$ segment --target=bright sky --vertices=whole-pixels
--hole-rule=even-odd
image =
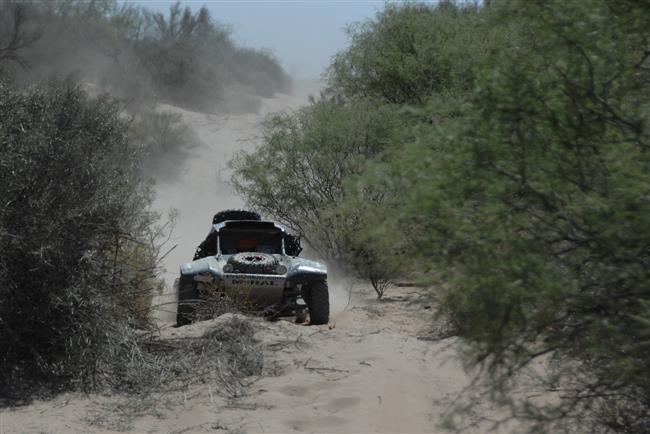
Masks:
[[[193,11],[205,4],[209,9],[213,18],[220,22],[232,25],[234,39],[240,44],[253,48],[265,48],[274,53],[288,72],[296,78],[318,78],[329,63],[331,56],[347,46],[348,40],[344,30],[347,24],[364,20],[373,17],[377,11],[383,8],[385,0],[304,0],[300,1],[280,0],[191,0],[181,2],[191,7]],[[175,1],[159,0],[129,0],[134,3],[145,6],[153,10],[167,13],[170,5]]]

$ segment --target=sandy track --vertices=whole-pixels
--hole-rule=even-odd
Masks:
[[[288,329],[284,326],[284,333],[297,338],[275,355],[276,360],[285,367],[284,376],[261,379],[259,386],[265,391],[254,399],[255,403],[266,409],[249,422],[255,423],[266,432],[296,431],[303,432],[434,432],[436,419],[433,401],[442,391],[438,386],[448,378],[464,377],[457,365],[440,370],[430,363],[432,356],[445,358],[452,355],[449,351],[426,344],[417,338],[418,328],[425,324],[413,316],[419,316],[417,307],[409,306],[406,300],[392,303],[357,305],[335,316],[330,327]],[[406,315],[411,321],[402,321],[400,315]],[[452,390],[457,390],[458,384],[454,384]]]
[[[412,291],[396,288],[387,302],[377,302],[366,288],[365,294],[357,293],[346,310],[334,315],[330,326],[303,326],[285,320],[272,323],[249,317],[259,330],[256,337],[264,342],[266,375],[249,384],[242,397],[233,398],[207,385],[193,390],[193,394],[173,397],[171,403],[121,422],[119,414],[108,412],[116,398],[71,394],[12,410],[0,410],[0,432],[32,432],[36,433],[71,432],[112,432],[103,429],[127,427],[130,432],[198,433],[205,432],[238,433],[329,432],[352,433],[380,432],[387,433],[442,433],[439,423],[446,406],[469,382],[455,353],[460,343],[456,338],[433,341],[423,339],[431,323],[429,311]],[[219,323],[213,320],[177,329],[168,327],[162,330],[162,336],[175,337],[200,333]],[[496,414],[483,404],[474,411],[473,420]],[[467,432],[474,433],[487,432],[487,422]],[[97,424],[103,419],[114,422]]]

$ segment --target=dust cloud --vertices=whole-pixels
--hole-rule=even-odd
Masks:
[[[295,82],[292,95],[278,93],[272,98],[263,98],[258,112],[242,114],[209,114],[194,112],[168,105],[159,105],[158,110],[181,114],[183,120],[199,135],[202,145],[195,148],[187,160],[177,162],[183,165],[180,174],[175,182],[161,181],[156,184],[156,199],[152,207],[163,215],[172,210],[178,210],[176,225],[166,248],[174,247],[163,260],[163,277],[166,283],[165,293],[155,298],[156,318],[161,323],[175,322],[175,295],[173,289],[174,280],[178,277],[180,265],[191,260],[197,245],[203,240],[210,228],[213,215],[219,210],[245,207],[244,199],[238,196],[229,185],[231,174],[227,164],[237,151],[255,149],[261,130],[261,123],[266,115],[274,112],[295,110],[308,103],[308,96],[318,94],[320,84],[316,80]],[[161,173],[159,179],[164,180],[166,175]]]
[[[358,300],[352,300],[353,295],[352,290],[355,283],[355,280],[349,277],[337,264],[327,263],[328,271],[328,286],[330,302],[330,313],[334,320],[338,315],[344,312],[358,302]]]

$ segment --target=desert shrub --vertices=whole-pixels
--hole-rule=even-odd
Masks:
[[[346,273],[369,282],[380,300],[388,289],[396,281],[410,274],[411,264],[407,239],[403,235],[396,221],[401,217],[394,206],[396,199],[391,193],[377,188],[378,184],[370,182],[371,176],[367,175],[368,168],[364,168],[363,175],[351,176],[344,182],[343,195],[336,204],[324,212],[323,221],[333,222],[334,231],[342,246],[337,265]],[[368,165],[372,165],[374,161],[370,161]]]
[[[488,17],[492,25],[507,21],[521,26],[520,38],[514,48],[502,51],[487,63],[470,100],[452,108],[458,116],[422,132],[419,141],[394,161],[397,174],[410,167],[413,196],[404,198],[405,223],[421,229],[415,245],[447,284],[439,290],[446,308],[455,315],[461,332],[470,344],[469,361],[483,364],[491,376],[496,399],[512,405],[516,416],[532,421],[534,432],[560,432],[578,427],[580,431],[647,433],[650,396],[649,358],[647,349],[649,292],[648,249],[650,245],[648,131],[650,105],[647,27],[650,23],[650,10],[645,3],[594,0],[582,2],[543,1],[497,3]],[[517,401],[511,394],[522,376],[512,375],[544,356],[551,363],[542,376],[542,386],[560,391],[556,402]],[[439,98],[424,110],[433,118],[440,111]]]
[[[281,67],[278,61],[272,53],[248,48],[240,48],[234,51],[234,57],[237,61],[235,64],[236,68],[232,73],[238,77],[241,83],[254,89],[257,94],[264,97],[271,97],[277,92],[289,93],[291,89],[291,81],[287,74]]]
[[[22,51],[27,47],[36,42],[40,38],[41,34],[39,26],[34,23],[29,22],[29,16],[31,12],[29,4],[20,3],[15,1],[7,1],[0,4],[0,48],[0,71],[8,66],[7,64],[15,64],[24,70],[29,68],[29,64],[22,55]]]
[[[284,221],[326,252],[349,252],[364,265],[365,251],[353,247],[400,240],[411,263],[439,285],[435,290],[444,313],[450,314],[468,345],[467,360],[470,365],[481,364],[490,376],[496,402],[511,405],[512,416],[530,420],[534,432],[558,432],[578,427],[578,431],[640,433],[649,431],[648,320],[649,175],[648,170],[649,65],[647,29],[650,23],[650,9],[646,2],[602,0],[578,2],[505,0],[484,8],[412,4],[387,6],[376,18],[353,29],[351,46],[336,57],[329,71],[329,94],[336,102],[318,119],[316,108],[276,120],[258,153],[236,160],[239,190],[260,210]],[[385,121],[380,137],[403,137],[375,152],[351,154],[338,152],[352,142],[344,125],[359,97],[406,106],[413,116],[397,125]],[[541,376],[542,386],[559,391],[554,402],[512,398],[522,376],[515,374],[543,356],[550,362]],[[378,116],[387,106],[377,102],[368,117]],[[397,132],[409,130],[415,138]]]
[[[259,100],[259,96],[270,96],[278,91],[287,92],[290,87],[290,79],[273,56],[265,52],[238,46],[232,39],[228,27],[213,20],[205,7],[195,12],[177,3],[172,5],[168,14],[153,13],[145,8],[110,0],[89,2],[72,0],[47,2],[3,2],[0,6],[0,42],[7,42],[0,53],[0,66],[11,72],[17,83],[24,85],[49,77],[73,77],[92,88],[98,88],[126,101],[129,109],[138,109],[153,102],[162,101],[201,111],[234,108],[256,109],[257,105],[250,101],[237,105],[225,99],[236,99],[242,88],[251,94],[242,98]],[[12,39],[16,11],[21,11],[18,43],[8,44]],[[21,65],[30,65],[29,74],[21,69]]]
[[[161,240],[168,234],[170,229],[166,227],[149,226],[148,228],[142,227],[141,239],[117,239],[113,259],[113,271],[124,284],[129,289],[119,296],[117,300],[121,308],[127,312],[130,327],[141,329],[146,329],[151,327],[153,319],[152,302],[155,294],[164,292],[165,282],[157,276],[162,267],[160,263],[164,244]]]
[[[232,293],[225,294],[216,284],[200,283],[198,286],[198,297],[181,303],[192,307],[192,321],[203,321],[213,319],[225,314],[240,313],[244,313],[253,316],[260,315],[260,311],[259,306],[254,306],[244,294]]]
[[[194,14],[189,7],[181,8],[180,2],[171,6],[168,16],[160,14],[147,15],[150,31],[134,44],[135,51],[142,64],[152,78],[155,89],[162,99],[176,104],[210,112],[220,107],[233,107],[256,108],[256,104],[246,101],[246,93],[268,97],[279,91],[286,92],[290,90],[291,82],[275,57],[266,52],[237,46],[231,39],[229,28],[213,20],[205,6]],[[243,104],[234,104],[226,99],[242,100]]]
[[[13,79],[17,85],[24,86],[52,78],[73,78],[94,90],[108,90],[114,96],[128,101],[130,106],[136,106],[152,101],[151,81],[145,74],[133,52],[129,38],[135,33],[136,26],[142,27],[143,13],[131,7],[117,8],[117,4],[111,1],[93,2],[58,1],[54,2],[5,2],[0,11],[0,17],[9,17],[17,5],[25,10],[23,27],[35,29],[42,36],[33,43],[20,49],[20,54],[30,69],[26,72],[16,68],[11,68]]]
[[[350,29],[351,45],[335,57],[328,71],[328,87],[324,100],[293,116],[276,117],[268,122],[263,145],[253,155],[236,159],[236,186],[252,205],[282,221],[299,233],[323,256],[340,260],[348,270],[370,281],[380,297],[391,279],[423,266],[413,264],[418,255],[410,251],[407,230],[391,223],[401,215],[401,198],[408,195],[413,186],[409,180],[411,168],[399,167],[404,173],[398,173],[386,162],[393,155],[400,155],[414,130],[441,121],[427,113],[400,109],[400,105],[421,105],[436,93],[451,99],[462,100],[474,83],[477,66],[487,57],[490,46],[486,41],[502,39],[506,31],[497,32],[483,25],[481,10],[473,6],[461,7],[446,2],[438,6],[421,3],[408,3],[401,5],[387,5],[376,17]],[[368,119],[359,119],[359,112]]]
[[[184,163],[193,149],[201,144],[199,137],[187,124],[183,122],[180,114],[167,112],[141,111],[135,118],[131,126],[130,140],[140,146],[144,155],[142,168],[146,174],[162,180],[173,180],[179,176]]]
[[[349,27],[350,45],[335,56],[327,72],[329,92],[344,98],[377,98],[394,104],[420,104],[433,94],[462,92],[471,89],[475,75],[474,70],[488,50],[495,47],[488,42],[501,36],[502,32],[482,25],[481,9],[472,5],[458,6],[452,2],[444,1],[438,4],[411,2],[400,4],[388,4],[373,18]]]
[[[213,394],[233,401],[246,393],[247,386],[264,372],[262,343],[254,336],[256,328],[252,321],[240,315],[227,314],[220,317],[203,330],[188,332],[187,328],[183,329],[186,334],[175,338],[161,337],[156,334],[135,335],[129,330],[125,330],[121,340],[112,342],[100,370],[105,374],[103,378],[106,387],[117,395],[115,400],[88,415],[87,420],[93,425],[107,429],[125,431],[132,429],[132,421],[139,416],[159,415],[162,408],[173,408],[185,397],[207,391],[212,401]]]
[[[235,171],[234,184],[238,191],[244,195],[251,206],[284,223],[296,233],[300,235],[324,258],[341,258],[346,248],[342,229],[354,227],[354,220],[358,217],[352,213],[339,213],[335,209],[345,195],[344,180],[361,172],[368,159],[378,157],[399,136],[395,134],[401,118],[390,106],[378,107],[370,101],[360,101],[345,106],[331,100],[320,100],[296,113],[271,115],[265,122],[262,145],[252,153],[242,153],[231,163]]]
[[[165,394],[176,391],[184,391],[193,386],[211,381],[223,388],[222,394],[232,398],[239,396],[243,391],[237,380],[257,375],[262,371],[262,354],[259,350],[259,342],[254,338],[255,328],[249,319],[233,314],[226,314],[217,319],[216,323],[200,334],[174,339],[162,339],[153,335],[132,336],[111,349],[113,357],[105,360],[107,372],[114,371],[108,378],[108,383],[114,390],[131,394]]]
[[[0,195],[4,198],[0,213],[0,345],[3,349],[0,359],[0,388],[3,394],[18,397],[33,387],[58,388],[92,387],[97,381],[98,362],[117,328],[135,325],[143,317],[133,313],[134,300],[154,287],[155,252],[150,247],[151,225],[156,216],[146,211],[151,198],[148,188],[142,181],[139,150],[127,139],[128,124],[120,115],[120,107],[107,97],[90,98],[78,87],[68,83],[56,82],[19,91],[4,80],[0,85],[0,143],[2,159],[0,165]]]
[[[227,57],[233,48],[226,28],[213,23],[205,6],[194,15],[188,7],[184,9],[177,3],[170,7],[169,17],[157,13],[150,16],[150,23],[152,30],[145,34],[141,40],[137,41],[134,47],[138,57],[152,80],[155,89],[161,99],[177,104],[193,107],[206,111],[212,111],[219,100],[223,99],[223,88],[227,84],[226,80],[231,80],[226,69],[214,61],[216,56],[221,57],[221,61],[231,62]]]

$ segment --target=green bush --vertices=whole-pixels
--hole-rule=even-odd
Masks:
[[[394,161],[395,171],[411,166],[413,185],[420,186],[404,201],[404,223],[420,230],[415,246],[444,278],[443,307],[453,312],[470,347],[469,360],[483,364],[489,370],[498,400],[515,404],[515,413],[534,422],[534,432],[559,432],[580,418],[580,429],[591,432],[647,433],[650,396],[649,353],[647,347],[649,304],[650,187],[647,122],[650,111],[647,41],[644,31],[650,23],[650,10],[643,4],[597,0],[581,2],[499,2],[488,17],[492,26],[504,21],[515,22],[522,28],[516,48],[502,51],[487,64],[468,103],[452,107],[457,116],[421,133],[420,142]],[[512,375],[544,355],[550,357],[549,371],[543,376],[543,385],[562,390],[556,404],[517,403],[511,394],[519,377]],[[424,111],[432,116],[441,111],[436,98]]]
[[[156,217],[145,210],[152,198],[141,177],[141,153],[127,138],[129,126],[120,115],[120,106],[103,96],[92,100],[79,88],[67,83],[54,83],[18,91],[5,80],[0,85],[0,146],[2,150],[0,169],[0,195],[3,199],[0,215],[0,345],[3,349],[0,358],[0,389],[5,396],[21,397],[24,392],[37,387],[66,389],[80,387],[88,388],[102,381],[97,370],[109,341],[116,338],[117,330],[135,324],[144,317],[133,309],[139,299],[157,284],[153,277],[156,253],[151,241],[151,225]]]
[[[399,136],[394,132],[399,130],[401,116],[390,106],[377,107],[373,102],[363,101],[342,105],[332,100],[320,100],[296,113],[273,115],[267,119],[264,128],[262,145],[252,153],[239,155],[232,163],[235,170],[234,185],[247,199],[251,206],[281,221],[301,236],[325,258],[342,258],[347,248],[344,233],[357,225],[358,213],[342,212],[336,208],[346,196],[344,181],[361,173],[368,160],[379,157]]]
[[[398,255],[405,257],[402,272],[417,270],[440,284],[433,290],[441,301],[440,311],[451,313],[468,345],[466,356],[470,365],[481,364],[492,379],[493,397],[513,410],[512,415],[532,422],[532,432],[556,432],[573,429],[592,432],[647,433],[650,392],[648,337],[650,333],[650,208],[650,174],[648,121],[650,113],[648,37],[650,10],[646,3],[629,0],[544,1],[504,0],[484,8],[418,4],[388,5],[376,18],[353,29],[351,46],[336,57],[329,71],[328,99],[293,116],[274,117],[257,153],[236,159],[237,187],[259,209],[287,223],[328,256],[347,259],[368,276]],[[523,376],[516,374],[544,356],[548,363],[541,385],[559,391],[558,400],[519,400],[513,393]],[[356,151],[360,136],[374,137],[382,145],[367,152]],[[360,99],[369,107],[355,115]],[[377,119],[377,127],[358,119]]]
[[[470,90],[473,84],[476,65],[494,46],[489,43],[503,32],[483,25],[480,9],[474,6],[457,6],[451,2],[442,2],[438,5],[414,2],[402,4],[388,4],[373,19],[351,26],[348,31],[351,41],[350,46],[336,55],[328,70],[328,91],[344,98],[374,98],[397,104],[421,104],[432,94],[457,93]]]

